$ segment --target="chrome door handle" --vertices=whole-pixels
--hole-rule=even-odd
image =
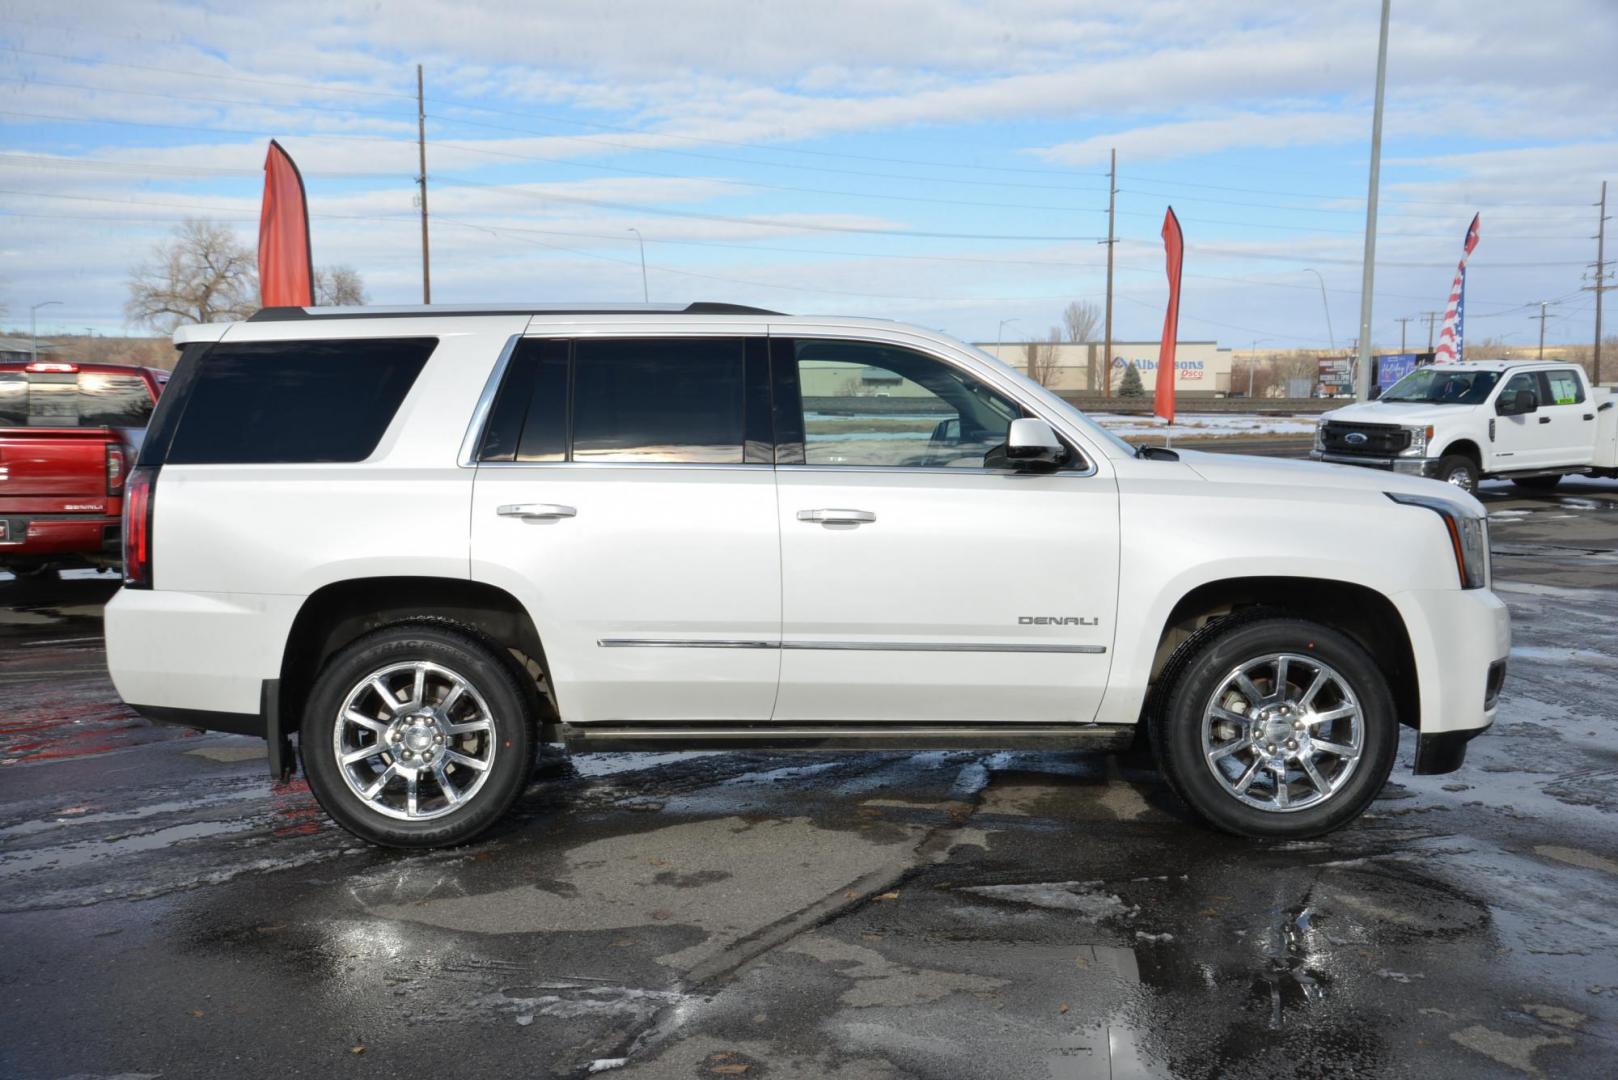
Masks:
[[[533,520],[551,520],[576,517],[578,511],[573,507],[559,504],[537,503],[499,505],[497,512],[500,516],[514,517]]]
[[[876,522],[875,512],[853,509],[811,509],[798,511],[796,517],[801,521],[828,524],[863,524]]]

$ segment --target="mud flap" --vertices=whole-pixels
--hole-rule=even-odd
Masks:
[[[268,750],[268,763],[272,779],[283,782],[290,779],[296,764],[296,759],[289,736],[283,731],[279,695],[279,680],[267,680],[261,682],[261,713]]]
[[[1460,768],[1464,762],[1468,743],[1487,728],[1480,728],[1436,733],[1424,733],[1419,736],[1413,772],[1417,775],[1433,775],[1450,773]]]

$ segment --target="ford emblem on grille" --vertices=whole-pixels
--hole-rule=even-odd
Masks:
[[[1368,441],[1368,437],[1365,433],[1359,432],[1352,432],[1344,435],[1344,442],[1349,445],[1358,446],[1364,446]]]

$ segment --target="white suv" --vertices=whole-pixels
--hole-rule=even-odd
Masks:
[[[125,587],[106,609],[108,664],[121,695],[149,718],[266,737],[275,774],[291,770],[293,735],[311,788],[336,821],[375,843],[424,847],[464,841],[496,821],[524,788],[541,741],[588,751],[657,748],[1129,747],[1142,727],[1171,786],[1208,823],[1252,837],[1312,836],[1354,819],[1389,777],[1401,724],[1417,729],[1416,771],[1448,772],[1493,719],[1510,640],[1506,609],[1490,590],[1486,516],[1471,496],[1432,480],[1317,464],[1132,448],[988,355],[935,333],[877,320],[791,317],[726,304],[678,309],[267,309],[245,323],[191,327],[129,483]]]

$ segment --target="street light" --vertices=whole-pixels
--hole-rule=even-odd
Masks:
[[[1002,319],[997,327],[996,342],[996,358],[1000,359],[1000,352],[1002,347],[1003,335],[1003,330],[1005,326],[1013,323],[1019,322],[1020,318],[1014,318]]]
[[[641,274],[643,281],[643,302],[649,303],[649,292],[647,284],[646,267],[644,251],[644,241],[638,229],[631,227],[626,230],[635,234],[639,243]]]
[[[1261,338],[1259,339],[1253,339],[1251,350],[1253,354],[1249,360],[1249,385],[1247,395],[1248,399],[1252,399],[1254,390],[1254,374],[1256,369],[1257,359],[1256,353],[1258,344],[1262,342],[1270,342],[1276,339]]]
[[[1324,312],[1328,330],[1328,337],[1331,344],[1331,350],[1334,355],[1336,350],[1334,335],[1332,328],[1326,290],[1323,277],[1317,269],[1305,267],[1303,272],[1313,273],[1319,282]]]
[[[58,300],[49,300],[32,305],[30,309],[30,362],[37,362],[37,310],[42,307],[63,303]]]

